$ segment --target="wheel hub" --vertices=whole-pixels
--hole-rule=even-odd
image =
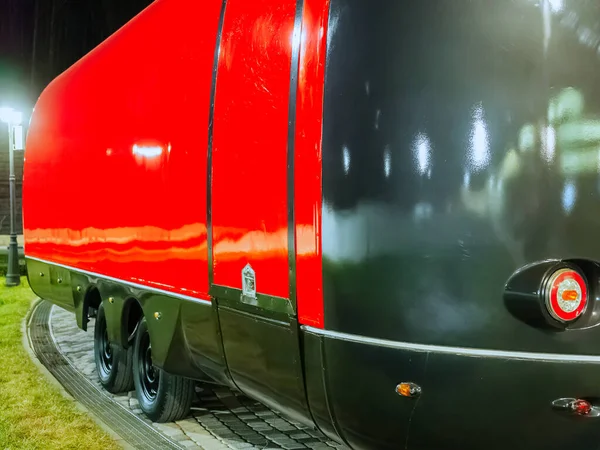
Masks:
[[[107,330],[105,329],[103,335],[104,333],[103,340],[103,352],[104,356],[107,361],[112,361],[112,349],[109,343],[108,338]]]
[[[102,333],[101,333],[98,351],[100,371],[103,372],[99,375],[101,375],[105,378],[109,376],[113,369],[113,357],[112,348],[109,341],[106,326],[106,322],[102,321],[96,325],[103,327]]]
[[[155,370],[153,365],[152,364],[151,351],[151,347],[149,346],[146,351],[145,362],[146,379],[147,379],[149,383],[153,383],[155,380]]]
[[[154,400],[157,394],[159,383],[159,371],[153,364],[151,346],[148,333],[146,332],[140,342],[139,356],[140,360],[139,363],[140,373],[139,373],[143,395],[150,400]]]

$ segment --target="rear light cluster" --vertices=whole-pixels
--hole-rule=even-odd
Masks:
[[[571,411],[575,414],[580,415],[585,415],[583,416],[589,415],[592,411],[593,407],[591,403],[582,399],[578,399],[571,402],[569,406]]]
[[[553,319],[565,325],[574,321],[586,311],[590,295],[584,274],[576,269],[563,267],[552,272],[544,286],[543,297],[547,311]],[[569,415],[592,418],[600,417],[600,405],[596,405],[588,399],[580,398],[562,398],[552,401],[553,408],[561,410]]]
[[[589,295],[586,282],[583,275],[576,270],[569,268],[562,268],[555,271],[548,280],[544,294],[546,307],[551,317],[557,321],[564,323],[573,322],[585,312],[588,302]]]
[[[556,410],[564,412],[570,415],[594,418],[600,417],[600,408],[594,405],[589,400],[577,398],[560,398],[552,401],[552,407]]]

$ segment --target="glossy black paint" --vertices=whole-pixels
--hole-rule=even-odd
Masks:
[[[325,337],[324,345],[327,362],[326,383],[336,427],[346,442],[354,449],[409,449],[413,450],[454,449],[468,450],[517,448],[540,449],[595,448],[600,437],[599,420],[564,414],[552,408],[552,400],[570,396],[589,399],[598,405],[597,377],[600,373],[600,364],[474,357],[382,347]],[[394,392],[398,382],[412,382],[422,387],[422,394],[416,398],[401,397]]]
[[[599,364],[586,364],[459,357],[452,355],[431,353],[429,357],[422,383],[424,393],[420,399],[407,432],[408,448],[418,450],[445,448],[505,450],[510,448],[556,450],[570,448],[595,448],[600,438],[598,419],[564,415],[550,406],[553,400],[571,395],[581,398],[589,397],[597,404]]]
[[[306,400],[304,384],[301,368],[301,357],[297,334],[293,330],[295,320],[282,321],[269,319],[224,306],[219,306],[219,313],[222,336],[228,368],[237,387],[246,394],[282,412],[300,422],[311,424],[312,421]]]
[[[328,368],[326,376],[327,389],[333,414],[340,434],[351,447],[356,449],[393,448],[407,448],[411,434],[412,419],[421,399],[404,398],[395,393],[395,386],[401,382],[416,382],[424,387],[424,395],[429,395],[428,386],[423,384],[429,354],[386,349],[355,343],[351,343],[325,337],[324,349]],[[368,398],[368,406],[359,404]]]
[[[223,294],[211,303],[185,299],[130,285],[124,282],[28,259],[29,283],[36,294],[76,313],[80,327],[85,323],[86,313],[92,305],[86,305],[86,294],[96,288],[103,304],[106,318],[108,339],[123,348],[129,345],[128,315],[132,304],[139,304],[145,317],[152,347],[152,363],[169,373],[197,380],[211,379],[235,388],[287,414],[296,420],[312,426],[313,420],[307,403],[299,330],[296,318],[280,308],[281,302],[290,300],[269,297],[259,306],[248,305],[240,301],[241,291],[233,289],[223,290],[214,286],[216,294]],[[68,281],[56,282],[58,275]],[[322,379],[317,387],[322,390]]]
[[[600,258],[600,241],[596,237],[600,223],[600,185],[598,150],[600,143],[600,84],[596,83],[600,67],[600,3],[587,1],[548,2],[521,0],[363,2],[359,0],[331,0],[323,121],[323,235],[325,328],[361,335],[418,343],[540,352],[598,354],[599,327],[548,334],[515,317],[504,305],[504,287],[512,275],[522,267],[549,259],[579,259],[594,265]]]
[[[302,344],[304,360],[304,370],[306,386],[306,392],[308,403],[313,420],[316,426],[325,434],[333,440],[340,440],[339,433],[335,425],[336,422],[332,416],[327,394],[326,383],[327,366],[325,361],[323,339],[319,336],[309,333],[302,333]]]
[[[27,260],[27,269],[28,283],[39,297],[44,298],[52,299],[52,302],[70,311],[75,311],[76,306],[73,295],[73,287],[71,281],[71,274],[69,270],[31,260]]]
[[[72,288],[72,295],[75,315],[77,326],[84,331],[87,331],[87,326],[89,321],[90,311],[92,307],[97,308],[101,302],[101,299],[98,292],[94,290],[95,288],[89,277],[85,275],[73,272],[71,272]],[[83,286],[87,286],[86,290]]]
[[[183,359],[191,364],[189,377],[196,378],[199,373],[205,373],[210,377],[219,382],[227,385],[231,384],[231,379],[227,370],[216,313],[216,305],[209,306],[184,300],[181,304],[180,322],[181,332],[178,336],[182,339],[173,343],[172,348],[180,347],[186,349],[189,353],[189,359]]]
[[[328,330],[411,343],[515,351],[598,355],[598,266],[600,243],[596,236],[600,223],[600,85],[596,82],[600,67],[600,3],[588,1],[443,1],[363,2],[359,0],[331,0],[323,121],[323,234],[325,325]],[[562,397],[599,397],[598,364],[458,356],[370,346],[325,337],[326,383],[334,424],[352,448],[462,449],[595,447],[600,435],[595,421],[561,416],[551,409],[552,400]],[[584,271],[591,293],[589,309],[573,324],[561,330],[551,325],[540,303],[547,271],[566,262]],[[400,381],[415,381],[424,391],[418,399],[401,398],[393,390]],[[360,398],[369,398],[369,408],[359,408]]]
[[[294,315],[293,305],[289,299],[258,293],[256,293],[256,299],[249,299],[244,297],[241,289],[234,288],[212,284],[210,291],[211,297],[219,299],[219,304],[232,307],[267,318],[288,321],[289,317]]]
[[[323,236],[326,329],[413,343],[571,354],[597,354],[599,310],[597,264],[600,257],[600,243],[597,239],[600,181],[598,173],[600,90],[594,79],[600,68],[596,27],[600,17],[599,6],[589,1],[565,1],[561,9],[546,2],[519,0],[365,2],[360,0],[332,0],[325,89],[323,163]],[[149,320],[154,362],[170,373],[202,379],[204,372],[304,422],[313,421],[332,438],[338,434],[354,448],[460,449],[593,447],[600,437],[597,421],[568,418],[551,410],[551,401],[561,397],[600,397],[599,364],[456,356],[369,345],[299,331],[294,312],[283,299],[264,297],[256,306],[242,303],[239,291],[211,285],[212,305],[197,303],[30,261],[29,270],[46,276],[30,276],[32,287],[43,297],[83,314],[86,305],[81,293],[95,286],[110,303],[109,338],[124,343],[123,318],[128,300],[138,301]],[[549,259],[551,265],[564,261],[583,268],[594,295],[579,329],[549,330],[529,306],[538,301]],[[424,389],[419,399],[402,398],[393,390],[400,381],[413,381]]]
[[[83,328],[86,318],[82,314],[89,309],[85,305],[85,294],[92,289],[97,289],[104,305],[109,340],[122,348],[128,346],[127,313],[131,302],[138,302],[148,322],[148,327],[152,344],[152,358],[155,365],[170,373],[195,379],[206,379],[207,374],[214,379],[227,384],[228,379],[217,323],[214,319],[213,306],[207,302],[197,302],[139,288],[124,283],[30,259],[27,259],[29,285],[38,296],[76,313],[78,325]],[[160,313],[160,319],[155,319],[154,312]],[[64,281],[57,283],[59,277]]]

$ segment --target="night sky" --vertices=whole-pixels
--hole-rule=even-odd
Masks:
[[[24,108],[32,107],[43,88],[55,77],[83,56],[152,2],[152,0],[0,0],[0,103],[6,103]]]

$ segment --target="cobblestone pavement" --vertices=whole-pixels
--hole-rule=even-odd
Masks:
[[[142,420],[156,428],[161,434],[184,448],[213,450],[228,449],[284,449],[289,450],[305,448],[316,449],[346,449],[346,447],[331,441],[318,431],[287,419],[277,412],[269,409],[263,405],[227,388],[206,383],[199,383],[197,389],[198,398],[193,404],[191,414],[185,420],[163,424],[153,423],[143,415],[133,391],[126,393],[114,395],[102,390],[104,394],[110,397]],[[73,314],[61,308],[53,306],[50,321],[52,335],[59,349],[70,363],[92,383],[99,387],[101,386],[96,373],[93,350],[94,319],[88,324],[88,331],[84,332],[78,328]]]

